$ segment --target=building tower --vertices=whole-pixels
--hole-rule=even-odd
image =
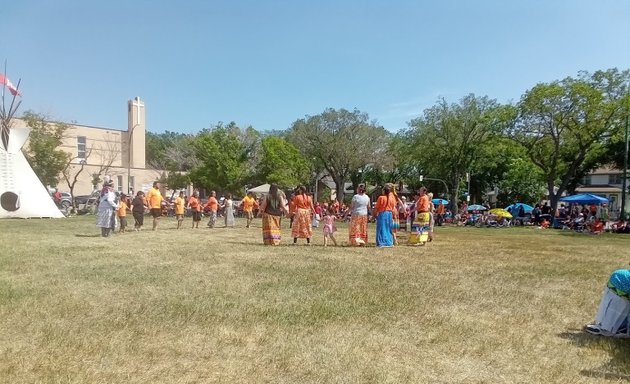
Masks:
[[[134,182],[133,169],[144,169],[146,165],[145,162],[145,129],[146,125],[145,112],[145,104],[138,97],[128,101],[128,128],[125,139],[127,146],[127,150],[125,155],[128,177],[128,193],[138,190]]]

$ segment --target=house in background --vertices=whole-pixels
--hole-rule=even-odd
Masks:
[[[128,101],[128,126],[126,130],[90,126],[75,124],[68,124],[61,148],[72,156],[70,171],[71,179],[83,167],[74,190],[74,196],[91,194],[94,188],[93,180],[95,174],[100,174],[100,180],[107,176],[113,181],[116,190],[124,193],[150,189],[154,181],[160,178],[164,171],[146,168],[145,149],[146,123],[144,102],[137,97]],[[27,126],[25,121],[16,118],[13,125],[18,128]],[[60,175],[59,190],[68,190],[68,186]]]
[[[601,167],[588,174],[582,181],[582,185],[576,188],[576,193],[590,193],[608,198],[610,202],[609,209],[611,217],[618,217],[621,209],[622,182],[623,172],[622,170],[606,167]],[[630,202],[628,195],[626,195],[626,211],[628,211],[628,205]]]

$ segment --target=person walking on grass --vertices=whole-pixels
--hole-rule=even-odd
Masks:
[[[138,191],[131,203],[131,211],[134,218],[134,230],[139,231],[142,229],[146,207],[146,203],[145,196],[144,192]]]
[[[312,216],[314,213],[314,209],[312,201],[306,193],[306,189],[303,185],[297,188],[296,196],[294,198],[296,210],[295,217],[292,228],[292,235],[294,239],[293,244],[297,244],[297,238],[305,238],[308,244],[310,245],[310,240],[312,236]]]
[[[333,207],[329,207],[328,211],[323,219],[323,224],[324,244],[325,248],[328,244],[328,239],[332,240],[333,244],[337,247],[337,242],[334,234],[337,230],[336,225],[336,217],[335,212]]]
[[[253,213],[253,209],[258,208],[258,204],[254,196],[253,192],[248,192],[247,196],[244,197],[241,204],[242,208],[247,220],[246,224],[246,228],[250,228],[250,226],[254,216]]]
[[[393,231],[393,213],[396,208],[396,199],[392,193],[389,185],[385,185],[382,190],[382,195],[378,197],[373,215],[376,220],[377,225],[376,230],[376,245],[379,247],[393,247],[395,239]]]
[[[115,193],[113,191],[113,183],[110,181],[106,181],[103,186],[100,196],[97,214],[97,226],[101,228],[101,233],[102,237],[110,237],[115,226],[115,211],[118,206]]]
[[[368,240],[367,230],[368,216],[371,210],[370,203],[370,198],[365,193],[365,184],[360,184],[357,189],[357,194],[352,199],[349,211],[351,212],[351,219],[349,227],[349,243],[354,246],[362,246],[366,244]]]
[[[210,228],[214,228],[214,226],[216,223],[218,207],[218,202],[216,198],[216,193],[215,191],[211,191],[210,196],[205,207],[204,208],[208,211],[209,219],[207,226]]]
[[[281,239],[281,229],[280,225],[282,216],[284,214],[288,214],[288,210],[285,206],[286,202],[286,198],[283,192],[279,190],[276,184],[271,184],[268,194],[261,200],[259,215],[262,215],[262,227],[263,243],[266,245],[280,245]]]
[[[223,203],[220,208],[224,211],[224,217],[225,227],[229,227],[233,228],[235,224],[234,209],[233,205],[232,194],[228,193],[226,198],[225,198]]]
[[[126,230],[127,222],[126,218],[127,208],[128,210],[127,203],[127,199],[125,194],[121,194],[120,199],[117,210],[117,215],[119,220],[120,226],[119,232],[123,234]]]
[[[150,210],[150,212],[153,218],[153,223],[152,230],[155,231],[158,229],[159,218],[160,219],[162,215],[162,203],[163,199],[162,195],[160,191],[160,183],[156,181],[153,183],[153,187],[149,191],[146,197]]]
[[[185,203],[184,192],[180,190],[179,196],[176,198],[175,203],[175,213],[177,221],[177,229],[181,229],[183,224],[185,209]]]
[[[196,189],[191,196],[188,201],[188,207],[191,211],[192,215],[192,228],[199,228],[199,224],[201,220],[201,216],[202,206],[199,200],[199,193]]]
[[[416,215],[408,241],[412,245],[424,245],[426,242],[424,233],[427,232],[426,238],[428,239],[428,232],[431,219],[429,211],[431,207],[431,202],[427,194],[427,190],[424,186],[419,189],[419,196],[416,205]]]

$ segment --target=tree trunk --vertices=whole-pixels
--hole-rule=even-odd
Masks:
[[[459,190],[459,177],[457,174],[451,181],[451,185],[452,189],[450,191],[449,202],[449,206],[453,215],[453,216],[459,212],[458,202]]]
[[[335,179],[336,189],[336,199],[340,204],[343,203],[345,187],[345,181],[342,177],[341,179]]]

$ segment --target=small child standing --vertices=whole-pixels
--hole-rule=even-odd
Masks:
[[[330,238],[333,242],[336,247],[337,245],[336,240],[333,233],[337,231],[335,223],[336,219],[334,207],[330,206],[323,219],[324,246],[328,246],[328,239]]]
[[[120,226],[120,232],[124,234],[127,224],[126,217],[127,205],[127,201],[126,197],[123,193],[120,197],[120,199],[119,204],[117,210],[117,215],[119,220]]]

